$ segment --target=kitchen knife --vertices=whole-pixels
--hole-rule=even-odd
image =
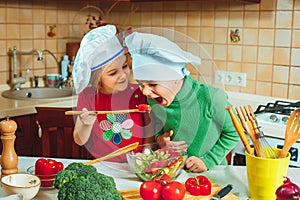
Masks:
[[[228,185],[221,189],[216,195],[211,198],[211,200],[218,200],[222,198],[229,193],[232,189],[232,185],[230,184],[228,184]]]

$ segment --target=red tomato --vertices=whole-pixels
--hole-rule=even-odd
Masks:
[[[146,181],[142,183],[140,187],[140,195],[143,199],[144,200],[159,200],[161,193],[161,184],[159,182],[153,181]]]
[[[170,183],[169,183],[162,187],[162,192],[161,190],[163,200],[182,200],[184,198],[185,194],[185,189],[183,185],[180,182],[174,181]]]

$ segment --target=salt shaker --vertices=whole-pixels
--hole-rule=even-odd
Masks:
[[[18,172],[18,157],[15,151],[14,144],[16,136],[15,133],[17,126],[16,122],[8,118],[6,119],[1,121],[0,123],[1,139],[3,147],[1,157],[1,172],[2,176],[13,174]]]

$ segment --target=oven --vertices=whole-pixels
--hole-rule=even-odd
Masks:
[[[266,139],[272,148],[273,147],[282,148],[284,143],[286,125],[291,112],[297,108],[300,108],[300,101],[296,102],[289,101],[285,101],[277,100],[279,101],[270,102],[264,105],[259,105],[255,111],[255,114],[257,119],[258,125],[265,135]],[[235,148],[232,153],[232,165],[245,165],[245,150],[243,145],[240,141]],[[289,151],[291,152],[290,166],[295,167],[300,167],[300,140],[298,140],[291,148]],[[251,140],[248,138],[250,143]]]

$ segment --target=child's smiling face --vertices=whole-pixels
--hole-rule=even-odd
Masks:
[[[148,98],[152,99],[157,103],[161,105],[166,107],[170,105],[181,88],[183,83],[183,79],[179,80],[167,81],[147,81],[137,80],[138,83],[140,88],[144,95]]]

